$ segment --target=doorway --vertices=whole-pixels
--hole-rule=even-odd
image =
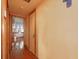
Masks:
[[[36,53],[36,49],[37,51],[36,46],[36,38],[35,25],[35,21],[34,20],[36,19],[32,20],[31,19],[30,17],[33,17],[31,16],[29,16],[25,18],[16,16],[14,15],[10,15],[10,25],[9,23],[10,29],[10,36],[9,43],[10,41],[9,46],[9,50],[10,54],[9,52],[9,58],[12,59],[12,58],[15,59],[27,59],[25,58],[32,59],[38,59]]]

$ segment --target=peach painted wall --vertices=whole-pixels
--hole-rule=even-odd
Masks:
[[[38,55],[39,59],[77,59],[77,0],[72,0],[72,6],[70,8],[66,8],[66,4],[62,2],[64,1],[62,0],[44,0],[44,1],[37,9],[36,13],[37,29],[37,33],[38,37],[37,35],[38,39],[37,37],[38,41]]]

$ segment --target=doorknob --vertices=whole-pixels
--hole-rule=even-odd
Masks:
[[[63,0],[63,2],[66,2],[66,7],[71,7],[72,3],[72,0]]]

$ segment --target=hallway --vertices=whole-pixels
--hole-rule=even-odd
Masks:
[[[15,51],[17,50],[12,50],[10,56],[10,58],[8,59],[39,59],[37,57],[26,48],[22,49],[24,50],[19,50]]]

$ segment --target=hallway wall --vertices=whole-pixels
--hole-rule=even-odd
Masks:
[[[66,4],[62,2],[64,1],[62,0],[44,0],[44,1],[37,9],[36,13],[37,33],[38,37],[37,35],[38,43],[38,55],[39,59],[77,59],[77,0],[73,0],[72,2],[72,6],[70,8],[66,8]]]
[[[36,42],[36,34],[35,25],[36,27],[35,22],[36,21],[35,18],[36,20],[35,16],[36,18],[35,14],[36,14],[34,10],[30,15],[31,16],[27,16],[25,22],[25,28],[26,26],[25,31],[25,44],[28,49],[35,55],[37,55]]]

